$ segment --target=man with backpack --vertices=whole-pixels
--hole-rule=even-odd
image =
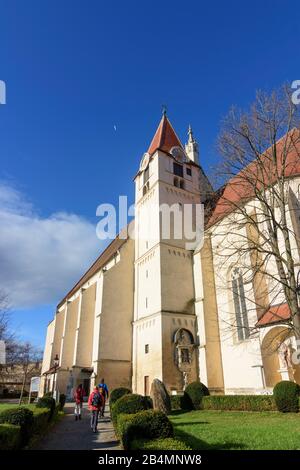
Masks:
[[[99,413],[103,404],[103,400],[102,396],[99,391],[99,387],[97,386],[96,385],[93,391],[90,395],[88,400],[88,404],[89,408],[91,411],[91,428],[94,433],[98,432],[97,431],[97,429],[98,419]]]
[[[103,401],[101,409],[101,414],[100,412],[101,417],[104,417],[105,405],[106,399],[108,399],[109,394],[107,385],[106,384],[104,378],[102,378],[100,383],[98,386],[100,394],[102,395]]]
[[[84,390],[82,384],[79,384],[74,393],[75,407],[74,413],[75,415],[75,420],[77,421],[78,419],[81,420],[82,407],[84,395]]]

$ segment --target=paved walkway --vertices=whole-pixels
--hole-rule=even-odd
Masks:
[[[105,417],[99,419],[98,429],[98,433],[94,434],[90,428],[90,414],[85,403],[83,409],[82,420],[75,421],[73,412],[74,408],[73,404],[67,403],[65,407],[65,411],[66,415],[57,423],[39,443],[36,449],[41,450],[120,450],[119,443],[116,438],[109,414],[109,409],[106,405]]]

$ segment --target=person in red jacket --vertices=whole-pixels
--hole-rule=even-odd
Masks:
[[[74,413],[75,415],[75,420],[77,421],[78,419],[81,420],[82,407],[84,395],[84,390],[82,384],[80,384],[76,389],[74,393],[75,407]]]
[[[99,413],[103,405],[103,399],[101,394],[100,394],[98,386],[95,386],[95,387],[93,391],[90,395],[88,401],[88,405],[91,412],[91,428],[94,433],[98,432],[97,431],[97,429],[98,419]]]

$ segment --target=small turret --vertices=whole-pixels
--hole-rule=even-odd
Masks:
[[[185,146],[185,150],[188,157],[188,158],[194,162],[199,165],[199,148],[198,144],[193,135],[193,131],[192,130],[191,125],[189,125],[188,134],[188,141],[186,145]]]

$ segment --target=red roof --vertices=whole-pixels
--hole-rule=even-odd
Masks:
[[[170,122],[166,115],[164,114],[161,120],[151,143],[147,152],[151,155],[158,149],[169,153],[172,148],[176,146],[183,147]]]
[[[291,315],[290,310],[290,309],[287,303],[284,303],[279,305],[273,306],[266,312],[264,313],[256,324],[256,326],[267,326],[271,324],[283,321],[289,319]]]
[[[228,181],[221,196],[218,201],[207,225],[211,226],[236,209],[238,205],[254,197],[255,195],[255,190],[267,185],[271,185],[275,183],[282,171],[286,177],[294,176],[300,174],[300,134],[299,129],[294,128],[285,136],[276,142],[277,164],[274,163],[274,153],[271,148],[264,153],[261,160],[256,159]],[[284,145],[288,146],[286,159],[283,164],[285,154],[284,149]]]

